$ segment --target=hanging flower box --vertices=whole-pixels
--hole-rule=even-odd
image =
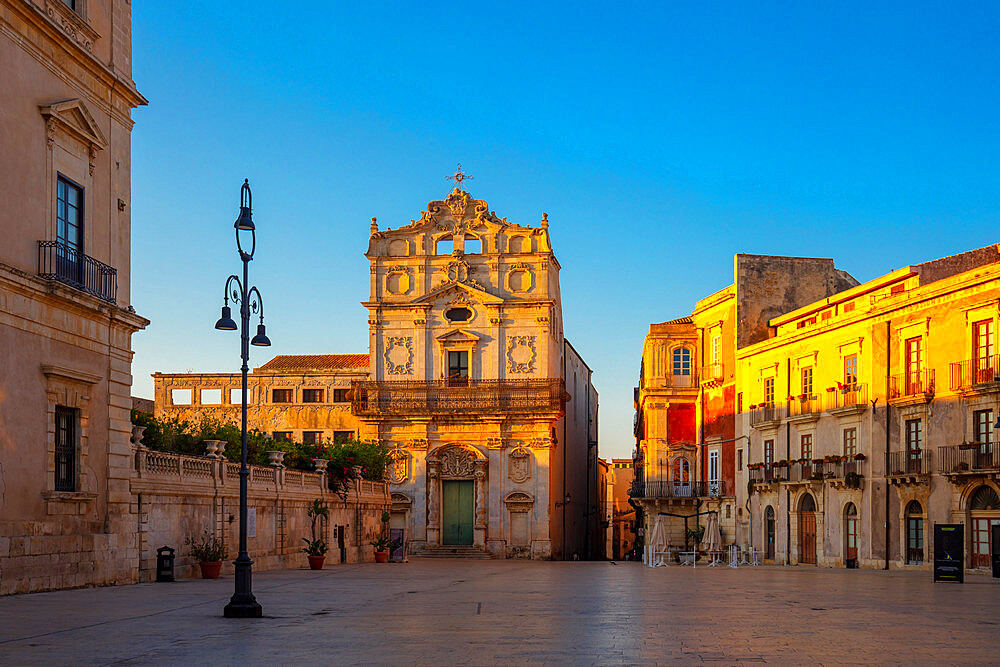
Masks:
[[[832,386],[826,389],[826,391],[831,393],[835,391],[836,391],[837,388]]]
[[[972,450],[980,448],[983,443],[973,442],[970,443],[964,442],[959,445],[959,449],[964,450]]]
[[[862,461],[866,460],[866,456],[862,453],[858,453],[853,456],[855,461]]]
[[[808,395],[806,394],[801,394],[797,396],[800,401],[804,401],[808,399]]]
[[[826,459],[822,458],[816,458],[812,459],[812,464],[820,465],[824,463]]]

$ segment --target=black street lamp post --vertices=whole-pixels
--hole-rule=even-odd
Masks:
[[[221,330],[236,330],[237,326],[230,314],[229,299],[240,306],[242,393],[242,439],[240,477],[240,501],[239,552],[235,563],[235,592],[224,610],[224,616],[232,618],[258,618],[262,616],[262,608],[252,593],[251,576],[253,563],[247,552],[248,513],[247,506],[248,467],[247,456],[247,382],[249,345],[270,346],[263,321],[263,308],[260,293],[256,286],[248,286],[248,264],[253,258],[256,245],[254,225],[251,212],[251,192],[247,179],[241,187],[241,204],[239,217],[235,223],[237,246],[243,266],[242,282],[237,275],[230,275],[225,284],[224,303],[221,316],[214,328]],[[254,338],[249,338],[250,317],[259,311],[261,317]],[[240,231],[249,231],[251,235],[251,247],[249,253],[243,249],[240,239]]]

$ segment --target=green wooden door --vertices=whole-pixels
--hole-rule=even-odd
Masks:
[[[446,480],[442,482],[443,492],[443,538],[442,543],[446,545],[473,545],[473,524],[474,484],[473,480]]]

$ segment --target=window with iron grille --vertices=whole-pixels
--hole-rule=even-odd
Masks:
[[[316,445],[321,443],[323,432],[321,431],[303,431],[302,438],[302,444],[309,445]]]
[[[293,389],[272,389],[272,403],[293,403]]]
[[[77,431],[78,415],[78,410],[56,405],[55,412],[55,471],[54,486],[56,491],[75,492],[77,488],[76,464],[78,435]]]
[[[353,438],[353,431],[334,431],[333,439],[335,444],[341,444],[345,443],[349,441]]]
[[[857,430],[855,426],[850,428],[845,428],[843,432],[844,452],[844,456],[854,456],[857,452]]]
[[[324,398],[324,389],[313,389],[303,389],[302,400],[305,403],[322,403]]]
[[[333,392],[333,401],[331,402],[337,403],[348,402],[348,395],[349,389],[345,388],[336,388],[332,390]]]

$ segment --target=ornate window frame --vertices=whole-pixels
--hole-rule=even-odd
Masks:
[[[98,480],[94,478],[87,463],[90,454],[89,445],[90,394],[103,378],[97,375],[56,365],[42,364],[41,370],[46,382],[47,411],[46,466],[45,486],[42,494],[48,515],[63,514],[85,514],[97,496]],[[78,430],[75,461],[76,491],[56,491],[55,484],[56,406],[70,408],[78,411]]]

